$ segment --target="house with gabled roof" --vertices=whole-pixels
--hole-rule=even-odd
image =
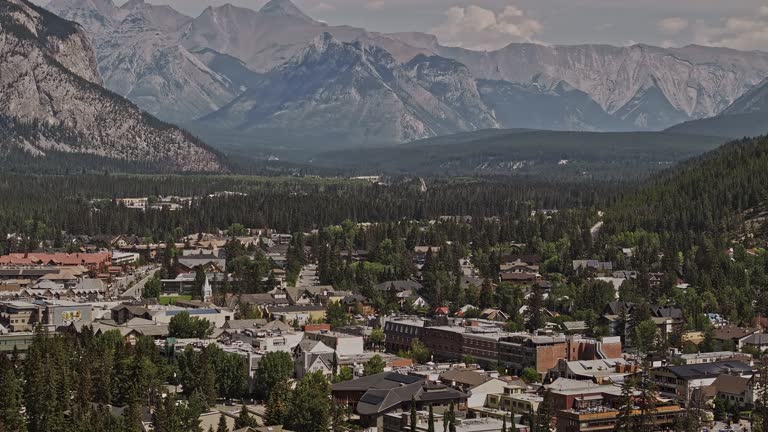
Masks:
[[[303,339],[296,347],[293,351],[296,375],[299,380],[305,375],[312,372],[321,371],[324,375],[329,376],[334,374],[335,350],[325,344],[321,341],[309,339]]]
[[[369,428],[383,429],[383,419],[387,414],[410,411],[412,402],[416,404],[415,409],[424,410],[431,406],[439,413],[445,411],[452,402],[459,411],[466,410],[467,394],[442,384],[436,384],[425,382],[422,378],[390,372],[384,373],[332,385],[332,395],[338,403],[347,404],[354,407],[355,413],[359,415],[363,425]]]

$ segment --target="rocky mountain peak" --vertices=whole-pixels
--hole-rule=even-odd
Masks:
[[[316,21],[307,15],[290,0],[271,0],[263,6],[259,11],[262,15],[269,16],[280,16],[297,18],[309,23],[315,23]]]
[[[93,51],[89,40],[79,25],[61,18],[25,0],[0,0],[0,61],[3,73],[0,77],[0,120],[10,127],[0,141],[3,151],[22,151],[43,158],[49,152],[81,153],[120,160],[150,164],[166,171],[220,171],[226,168],[217,154],[188,133],[174,126],[159,121],[121,97],[101,87]],[[16,127],[22,121],[27,127]]]

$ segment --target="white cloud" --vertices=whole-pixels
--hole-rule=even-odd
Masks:
[[[379,10],[383,8],[386,4],[387,3],[383,0],[371,0],[367,3],[366,8],[370,10]]]
[[[714,46],[728,47],[743,50],[768,50],[768,6],[761,6],[752,17],[731,17],[723,19],[718,25],[713,25],[702,22],[697,22],[694,27],[694,41],[699,44]]]
[[[662,20],[658,22],[658,29],[664,33],[672,35],[677,34],[688,28],[689,24],[688,20],[682,18],[676,17],[670,17]]]
[[[456,6],[449,8],[445,13],[445,19],[443,23],[431,30],[444,45],[484,50],[492,50],[501,48],[513,42],[534,41],[534,36],[541,31],[542,27],[539,21],[529,17],[518,7],[511,5],[506,6],[500,13],[474,5],[464,7]]]

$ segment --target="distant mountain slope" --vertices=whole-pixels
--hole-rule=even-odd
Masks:
[[[336,130],[366,139],[370,138],[404,141],[457,132],[498,126],[491,112],[480,99],[475,83],[464,66],[451,60],[421,56],[402,66],[387,52],[382,49],[359,42],[353,44],[338,41],[328,33],[324,33],[300,54],[281,67],[265,75],[261,81],[226,107],[205,117],[202,121],[213,126],[235,128],[241,130],[256,128],[291,128],[299,125],[305,129],[316,129],[325,133]]]
[[[96,65],[88,39],[77,24],[64,20],[24,0],[0,0],[0,126],[3,130],[0,140],[4,152],[20,150],[43,157],[47,151],[91,154],[114,159],[152,164],[158,169],[170,171],[221,171],[224,166],[218,155],[187,133],[175,127],[165,124],[146,114],[124,99],[100,87]]]
[[[766,78],[743,95],[727,108],[720,113],[722,115],[736,115],[756,113],[757,112],[768,113],[768,78]]]
[[[673,133],[706,136],[720,136],[726,138],[734,139],[746,137],[754,137],[768,134],[768,112],[754,112],[756,113],[715,116],[711,118],[692,121],[682,123],[667,129],[667,132]]]
[[[187,17],[166,6],[153,6],[141,0],[131,0],[118,8],[109,0],[51,0],[54,11],[83,24],[97,43],[99,65],[107,87],[166,120],[182,124],[243,102],[248,96],[234,102],[242,93],[266,79],[276,83],[275,71],[282,71],[320,36],[327,33],[340,42],[376,48],[387,52],[401,72],[406,72],[415,59],[429,59],[437,72],[442,65],[455,65],[439,72],[440,82],[459,84],[452,95],[442,96],[437,73],[427,79],[435,82],[422,86],[429,94],[394,103],[341,98],[332,102],[342,117],[330,125],[353,128],[344,140],[357,141],[383,137],[388,140],[415,139],[489,126],[488,120],[478,121],[480,113],[489,113],[494,124],[506,128],[526,127],[565,130],[595,131],[662,130],[682,122],[715,116],[768,75],[768,53],[695,46],[664,48],[642,45],[623,47],[603,45],[556,46],[514,43],[496,51],[484,52],[441,46],[435,36],[422,33],[379,33],[345,25],[330,25],[313,19],[289,0],[270,0],[258,11],[229,4],[208,7],[196,18]],[[281,116],[292,121],[289,127],[312,132],[322,117],[313,116],[318,107],[312,100],[299,101],[297,93],[285,100],[286,94],[264,93],[263,85],[250,96],[279,97],[275,100],[261,99],[264,107],[278,107],[291,98],[291,107]],[[288,123],[277,118],[257,118],[248,127],[281,128]],[[332,94],[356,94],[361,88],[338,88],[339,84],[357,82],[340,77]],[[361,106],[374,107],[379,120],[366,111],[359,113]],[[219,125],[208,123],[218,129],[227,128],[231,121]],[[249,142],[248,134],[244,134],[243,145]],[[297,109],[305,114],[289,114]],[[223,118],[217,114],[205,119]],[[403,103],[413,109],[404,111]]]
[[[297,7],[289,0],[270,0],[260,9],[260,13],[265,16],[278,17],[291,17],[300,19],[308,23],[318,23],[316,21],[307,15]]]
[[[669,132],[699,135],[721,136],[733,138],[752,137],[768,134],[768,78],[751,89],[723,111],[720,115],[710,118],[687,122],[669,128]]]
[[[67,19],[80,23],[94,41],[100,70],[106,87],[134,102],[146,111],[167,121],[179,122],[201,116],[226,104],[242,91],[226,77],[213,71],[183,47],[180,41],[181,33],[192,20],[169,7],[152,5],[140,0],[132,0],[117,8],[110,0],[53,0],[48,7],[54,12]]]
[[[532,44],[512,44],[497,51],[481,52],[457,48],[441,47],[425,36],[399,35],[402,39],[436,51],[439,55],[454,59],[468,66],[476,78],[521,83],[530,81],[534,76],[544,76],[554,81],[563,81],[587,94],[599,104],[607,113],[631,120],[636,129],[652,129],[669,127],[680,121],[713,116],[719,113],[754,85],[768,76],[768,52],[744,52],[723,48],[692,46],[670,49],[641,45],[618,47],[605,45],[547,46]],[[656,116],[658,111],[664,113],[661,117]]]
[[[624,125],[613,116],[609,115],[592,99],[585,93],[572,87],[564,82],[550,82],[534,77],[530,84],[515,84],[507,81],[485,80],[478,80],[478,88],[484,102],[494,111],[497,121],[506,128],[525,128],[551,130],[599,131],[612,130],[633,130],[632,124],[628,122]]]
[[[283,64],[302,52],[306,46],[323,33],[330,33],[336,39],[343,42],[363,41],[370,45],[375,45],[386,50],[400,63],[406,63],[419,54],[434,55],[432,51],[411,46],[396,38],[350,26],[331,26],[313,19],[309,17],[288,0],[276,0],[268,3],[258,11],[226,4],[216,7],[208,7],[190,23],[183,37],[182,44],[191,51],[197,51],[206,48],[241,59],[254,72],[265,73]]]
[[[492,174],[515,175],[545,175],[549,177],[597,178],[601,179],[643,177],[678,162],[716,148],[723,142],[723,138],[680,135],[652,132],[609,133],[513,130],[509,131],[483,131],[430,139],[389,148],[335,151],[317,155],[312,162],[316,165],[326,167],[347,167],[359,173],[412,173],[439,175]]]

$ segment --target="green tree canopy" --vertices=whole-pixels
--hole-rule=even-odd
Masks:
[[[272,390],[278,383],[285,382],[293,376],[294,372],[294,365],[293,360],[289,354],[285,352],[270,352],[262,357],[257,368],[255,376],[255,382],[257,393],[265,399],[269,398]]]
[[[171,318],[169,325],[169,336],[177,338],[205,338],[211,334],[213,329],[209,321],[207,320],[196,317],[192,317],[187,311],[182,311]]]
[[[364,376],[375,375],[384,372],[386,364],[382,357],[376,354],[367,361],[364,365]]]

